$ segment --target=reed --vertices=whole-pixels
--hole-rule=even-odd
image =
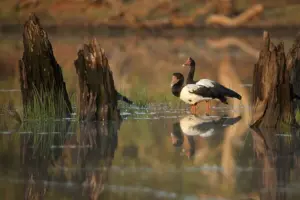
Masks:
[[[68,109],[68,107],[65,102],[64,100],[64,96],[63,91],[59,91],[58,93],[58,98],[54,98],[57,97],[55,94],[54,96],[55,90],[53,89],[49,92],[45,93],[44,91],[38,91],[36,87],[34,87],[33,92],[32,102],[24,107],[24,115],[26,119],[54,119],[52,118],[62,117],[66,115],[66,109]]]

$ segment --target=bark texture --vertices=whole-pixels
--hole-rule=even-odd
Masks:
[[[93,121],[96,120],[119,120],[119,111],[117,108],[117,92],[115,88],[114,83],[112,72],[110,69],[107,57],[106,57],[103,49],[99,45],[95,38],[90,43],[84,45],[83,49],[79,50],[77,60],[75,61],[75,65],[78,76],[79,84],[79,107],[80,105],[79,111],[80,119],[83,120]]]
[[[254,126],[273,127],[277,127],[282,122],[286,122],[291,123],[293,119],[292,110],[292,97],[290,87],[290,79],[289,74],[286,63],[286,57],[284,51],[284,45],[281,41],[276,47],[270,40],[269,34],[266,32],[264,32],[263,47],[260,53],[258,62],[255,64],[253,77],[252,98],[253,98],[252,119],[251,125]]]
[[[51,112],[55,111],[55,115],[69,115],[72,111],[71,104],[67,92],[61,69],[53,54],[52,46],[45,31],[41,26],[38,18],[33,13],[26,22],[24,28],[23,38],[24,50],[23,56],[19,63],[20,84],[22,95],[24,113],[25,117],[29,111],[37,107],[43,108],[44,112]]]
[[[294,96],[300,97],[300,33],[296,38],[295,42],[294,43],[287,56],[287,68],[289,72],[290,78],[291,88]]]

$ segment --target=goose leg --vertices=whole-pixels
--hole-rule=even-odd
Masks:
[[[194,105],[191,105],[190,110],[193,115],[194,113],[194,109],[195,111]]]
[[[206,101],[206,115],[209,115],[210,109],[210,101]]]
[[[194,114],[197,114],[197,103],[194,104],[195,112]]]
[[[192,104],[191,107],[191,113],[194,114],[196,113],[196,104]]]

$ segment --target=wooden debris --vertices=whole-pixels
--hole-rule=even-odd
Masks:
[[[252,119],[251,126],[274,127],[278,127],[281,122],[292,123],[294,118],[292,112],[292,97],[290,91],[290,80],[288,72],[286,63],[286,59],[284,51],[284,45],[281,41],[277,46],[273,44],[270,40],[269,34],[266,32],[264,32],[263,43],[263,47],[260,53],[258,62],[255,64],[253,77],[252,98],[253,98],[252,102],[253,106],[252,113]]]
[[[72,111],[71,104],[67,92],[61,69],[53,54],[52,46],[45,31],[41,26],[38,18],[32,13],[24,26],[23,40],[24,48],[23,56],[19,63],[20,84],[21,88],[24,112],[24,116],[35,108],[40,106],[46,113],[55,112],[56,116],[66,115],[69,116]]]
[[[289,72],[290,77],[290,81],[294,97],[296,96],[298,99],[300,96],[300,35],[299,33],[294,43],[287,56],[287,68]]]
[[[86,43],[83,48],[84,49],[79,50],[77,59],[75,62],[76,71],[78,76],[79,84],[79,110],[80,120],[86,120],[90,121],[99,120],[119,120],[119,112],[117,108],[118,93],[115,88],[112,73],[109,66],[108,60],[103,50],[94,38],[88,45]]]
[[[220,25],[228,27],[235,27],[240,26],[245,24],[255,17],[262,13],[264,9],[263,10],[263,5],[259,4],[256,4],[239,15],[237,17],[231,18],[224,15],[210,15],[206,20],[206,24],[211,25]]]
[[[243,39],[235,37],[224,37],[226,38],[218,39],[207,39],[206,41],[208,45],[212,48],[219,49],[227,48],[233,46],[237,47],[243,51],[257,59],[259,55],[259,51],[253,47],[252,46],[252,45],[243,40]]]

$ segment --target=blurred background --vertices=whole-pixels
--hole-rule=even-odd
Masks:
[[[216,19],[214,15],[221,15],[231,17],[235,17],[241,14],[246,14],[246,19],[239,19],[237,23],[244,26],[259,26],[288,25],[295,25],[299,24],[297,11],[300,6],[298,0],[278,0],[274,1],[270,0],[184,0],[155,0],[151,1],[143,0],[135,1],[137,0],[23,0],[15,1],[3,0],[0,4],[0,22],[6,24],[16,24],[24,22],[30,12],[34,12],[40,16],[43,20],[43,25],[87,25],[96,26],[104,24],[109,25],[122,25],[131,27],[144,25],[155,26],[171,23],[175,26],[180,26],[184,24],[192,24],[195,26],[203,26],[207,24],[217,24],[228,25],[226,18],[220,18]]]

